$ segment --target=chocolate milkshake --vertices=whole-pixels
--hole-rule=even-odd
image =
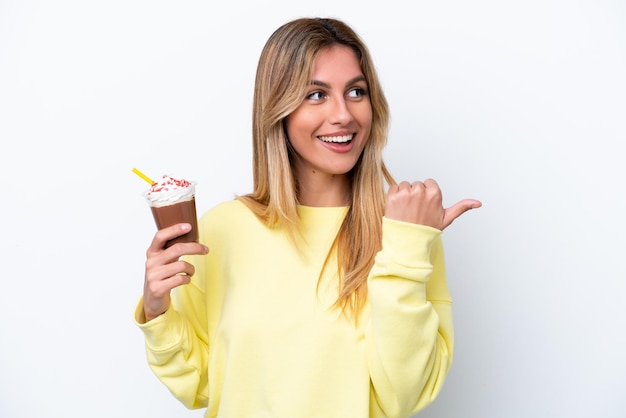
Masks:
[[[154,183],[149,190],[145,192],[145,196],[150,205],[154,220],[158,230],[174,225],[178,223],[185,222],[191,224],[192,228],[190,232],[166,242],[165,249],[178,242],[197,242],[198,238],[197,215],[195,201],[195,182],[185,180],[172,177],[168,175],[164,175],[160,181]]]

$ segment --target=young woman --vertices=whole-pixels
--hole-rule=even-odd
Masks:
[[[200,243],[177,244],[164,250],[165,242],[188,231],[189,224],[179,224],[157,232],[147,252],[144,293],[134,315],[145,336],[148,361],[156,376],[189,408],[207,408],[205,417],[332,418],[409,417],[433,401],[440,391],[453,359],[453,324],[440,232],[464,212],[482,204],[470,198],[444,209],[440,190],[435,180],[396,183],[383,164],[382,151],[387,139],[389,116],[388,107],[367,47],[352,29],[337,19],[296,19],[278,28],[267,41],[258,63],[253,112],[254,191],[212,208],[200,218]]]

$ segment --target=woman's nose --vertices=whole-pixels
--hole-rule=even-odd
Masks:
[[[353,120],[353,116],[351,112],[347,102],[343,97],[338,97],[331,99],[330,104],[329,119],[332,124],[340,124],[345,125]]]

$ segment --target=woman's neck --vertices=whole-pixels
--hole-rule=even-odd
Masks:
[[[329,207],[348,206],[350,203],[350,186],[348,177],[345,175],[329,175],[321,174],[316,176],[314,172],[312,175],[303,176],[299,176],[298,181],[298,197],[300,205],[316,207]]]

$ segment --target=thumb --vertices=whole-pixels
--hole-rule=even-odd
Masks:
[[[456,219],[464,213],[469,210],[478,208],[482,206],[482,204],[480,201],[473,199],[464,199],[444,210],[443,229],[447,227]]]

